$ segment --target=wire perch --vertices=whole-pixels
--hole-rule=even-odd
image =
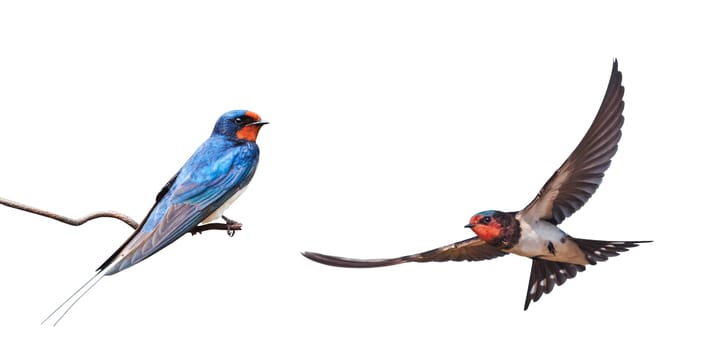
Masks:
[[[0,197],[0,204],[30,213],[46,217],[73,226],[79,226],[89,221],[99,218],[114,218],[119,220],[130,226],[132,229],[136,229],[139,224],[127,215],[114,211],[109,211],[95,212],[79,218],[74,219],[42,209],[37,208]],[[223,216],[226,223],[211,223],[195,227],[190,231],[193,235],[210,230],[223,230],[227,231],[228,235],[233,236],[235,231],[243,229],[241,223],[229,219]]]

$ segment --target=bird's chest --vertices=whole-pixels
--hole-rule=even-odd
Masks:
[[[585,260],[584,254],[578,246],[569,236],[556,226],[546,222],[539,221],[531,224],[524,222],[521,223],[521,236],[517,244],[508,251],[515,254],[533,258],[536,257],[547,260],[584,264]]]

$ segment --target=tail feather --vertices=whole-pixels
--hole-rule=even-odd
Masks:
[[[574,240],[585,254],[590,264],[594,265],[598,262],[602,262],[608,260],[608,258],[620,255],[619,253],[627,251],[630,248],[636,247],[640,244],[653,242],[651,241],[606,241],[572,238]]]
[[[560,286],[567,280],[575,277],[580,272],[586,270],[584,265],[544,260],[536,257],[533,260],[527,293],[524,305],[524,310],[527,309],[531,301],[537,302],[543,294],[547,294],[551,292],[555,286]],[[580,248],[585,254],[588,262],[593,265],[607,260],[611,257],[617,256],[631,248],[636,247],[640,244],[653,242],[651,241],[605,241],[571,238],[578,244]]]
[[[560,286],[568,279],[575,277],[577,273],[585,270],[585,266],[581,265],[545,260],[538,258],[533,258],[533,260],[527,293],[524,305],[524,310],[527,310],[531,301],[537,302],[543,294],[549,294],[555,286]]]
[[[61,320],[81,298],[97,284],[105,275],[105,270],[100,270],[60,305],[48,316],[42,321],[42,325],[51,319],[52,326],[56,326]]]

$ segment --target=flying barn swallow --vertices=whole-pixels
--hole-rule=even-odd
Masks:
[[[604,241],[573,238],[556,226],[584,205],[601,183],[605,171],[609,168],[611,159],[616,152],[624,119],[622,114],[624,89],[621,83],[622,76],[614,59],[610,81],[599,111],[584,137],[567,159],[545,184],[534,199],[523,209],[517,212],[504,212],[496,210],[483,211],[473,216],[465,227],[469,228],[477,235],[472,238],[422,253],[390,259],[358,259],[339,257],[310,252],[301,253],[306,257],[320,263],[340,267],[366,268],[394,265],[408,262],[477,261],[491,259],[511,253],[531,258],[532,264],[524,310],[528,308],[531,301],[538,301],[542,294],[549,294],[555,285],[559,286],[585,269],[585,265],[604,261],[642,243],[647,243],[652,241]]]
[[[46,318],[42,324],[56,314],[55,326],[73,306],[76,302],[106,275],[113,275],[140,262],[156,253],[199,225],[219,218],[222,214],[244,191],[254,175],[259,160],[259,150],[256,140],[260,128],[266,123],[254,112],[242,110],[233,110],[222,115],[216,123],[211,135],[195,152],[159,192],[154,205],[132,235],[97,269],[97,273]]]

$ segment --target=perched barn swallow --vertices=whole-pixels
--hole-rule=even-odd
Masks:
[[[104,275],[112,275],[130,267],[153,255],[199,225],[219,218],[222,214],[244,191],[254,175],[259,160],[259,150],[256,140],[260,128],[266,123],[254,112],[242,110],[233,110],[222,115],[216,123],[211,135],[196,151],[158,193],[155,204],[133,234],[97,269],[97,273],[54,311],[42,323],[57,315],[54,325],[58,323],[77,301],[95,285]]]
[[[602,241],[573,238],[556,226],[584,205],[598,187],[616,151],[621,134],[624,89],[621,83],[622,76],[614,59],[610,81],[600,108],[591,126],[576,148],[542,188],[532,202],[519,212],[504,212],[496,210],[483,211],[473,216],[465,227],[470,228],[477,235],[472,238],[422,253],[390,259],[358,259],[339,257],[304,251],[304,256],[314,261],[332,266],[362,268],[387,266],[409,262],[474,261],[491,259],[511,253],[532,258],[532,267],[524,309],[528,308],[531,301],[538,301],[542,294],[550,293],[555,285],[560,285],[585,269],[586,264],[596,264],[647,241]]]

